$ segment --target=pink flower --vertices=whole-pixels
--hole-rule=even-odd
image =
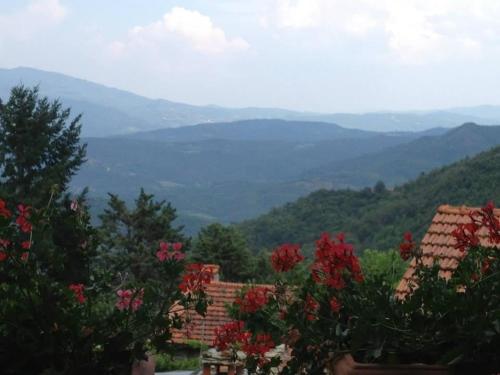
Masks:
[[[0,239],[0,248],[1,246],[4,250],[5,249],[10,246],[10,241],[6,239]]]
[[[23,241],[21,244],[22,249],[23,249],[27,250],[31,248],[31,241]]]
[[[182,248],[183,244],[178,242],[172,244],[161,241],[159,245],[158,251],[156,252],[156,256],[161,263],[167,260],[173,259],[177,261],[182,261],[185,257],[185,253],[180,252]],[[174,251],[169,252],[169,247]]]
[[[141,305],[143,304],[143,300],[144,290],[142,289],[138,291],[134,290],[126,289],[128,290],[117,290],[117,294],[119,298],[115,306],[121,311],[125,310],[130,309],[134,312],[138,310]]]
[[[10,210],[6,207],[6,204],[4,200],[0,199],[0,216],[2,216],[5,218],[10,218],[12,214]]]
[[[29,257],[29,253],[27,252],[23,252],[20,257],[21,260],[23,261],[27,261]]]
[[[31,232],[32,228],[32,225],[28,220],[30,216],[30,212],[31,208],[21,204],[17,206],[19,214],[19,215],[16,220],[16,223],[19,227],[22,232],[26,233]]]
[[[78,206],[78,202],[77,200],[73,200],[70,205],[70,208],[71,210],[76,212],[78,210],[79,204]]]

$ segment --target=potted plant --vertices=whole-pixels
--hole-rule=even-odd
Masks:
[[[295,284],[297,268],[304,260],[298,245],[285,244],[272,253],[271,263],[279,275],[274,288],[266,290],[249,287],[231,309],[238,322],[231,334],[224,334],[216,344],[219,348],[230,347],[240,348],[247,353],[247,367],[254,373],[269,373],[278,369],[281,374],[323,374],[327,372],[337,374],[422,374],[472,373],[495,374],[500,368],[500,355],[497,349],[500,345],[500,260],[498,247],[482,247],[476,231],[486,227],[490,245],[500,244],[500,224],[493,214],[492,204],[479,211],[471,214],[472,223],[459,226],[454,233],[458,247],[463,253],[463,258],[454,272],[444,278],[438,260],[425,260],[409,234],[405,234],[405,240],[400,249],[402,258],[415,261],[415,271],[409,293],[403,298],[396,297],[394,287],[378,276],[364,275],[354,249],[341,234],[333,238],[325,233],[316,243],[315,254],[305,279]],[[264,354],[281,341],[288,346],[279,362],[274,357],[272,361]]]

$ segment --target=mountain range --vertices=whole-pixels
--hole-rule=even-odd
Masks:
[[[31,86],[39,84],[41,94],[60,99],[65,106],[73,108],[73,114],[84,113],[83,136],[96,137],[129,133],[204,123],[228,122],[246,119],[281,119],[301,121],[314,121],[335,123],[344,127],[377,131],[420,131],[436,127],[453,127],[466,122],[489,123],[500,123],[500,106],[485,106],[444,110],[409,112],[381,112],[358,114],[343,113],[327,114],[304,112],[273,108],[226,108],[214,105],[198,106],[180,103],[162,99],[151,99],[125,91],[61,74],[29,68],[22,67],[11,69],[0,69],[0,98],[6,99],[12,87],[20,83]]]

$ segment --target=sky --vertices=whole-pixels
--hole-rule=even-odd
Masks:
[[[233,107],[274,107],[321,112],[362,112],[366,111],[432,109],[500,103],[500,0],[169,0],[0,0],[0,68],[25,66],[62,73],[130,91],[150,97],[201,105],[210,104]]]

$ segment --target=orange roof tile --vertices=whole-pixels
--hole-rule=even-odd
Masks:
[[[232,304],[241,290],[247,284],[227,282],[213,281],[207,285],[206,292],[209,299],[212,303],[208,306],[205,318],[193,311],[184,312],[182,315],[183,319],[187,322],[181,330],[173,330],[173,334],[172,338],[174,343],[184,343],[189,340],[194,340],[202,342],[208,345],[212,345],[215,337],[214,333],[214,329],[232,320],[225,307]],[[270,285],[258,285],[272,288],[274,287]]]
[[[459,250],[454,248],[455,242],[455,238],[451,235],[457,225],[470,222],[469,214],[473,211],[479,210],[479,208],[469,207],[464,206],[458,207],[447,205],[441,205],[438,209],[427,232],[424,236],[420,245],[422,251],[424,264],[428,265],[433,264],[434,258],[439,262],[441,270],[441,275],[446,278],[450,278],[452,271],[455,270],[464,254]],[[396,290],[396,296],[401,299],[409,293],[409,282],[411,282],[415,267],[415,261],[412,260],[408,269],[405,273]],[[482,228],[477,232],[482,245],[488,246],[487,233],[486,228]],[[500,209],[495,209],[493,214],[500,219]]]

